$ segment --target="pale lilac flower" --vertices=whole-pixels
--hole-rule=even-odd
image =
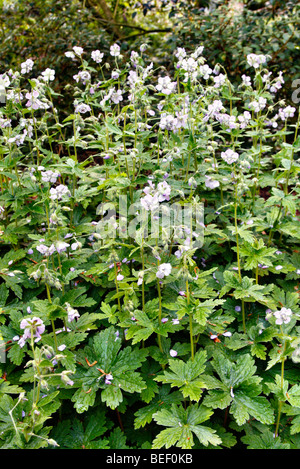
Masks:
[[[121,281],[125,278],[124,277],[122,274],[118,274],[117,276],[117,280],[120,281]]]
[[[24,129],[23,134],[19,134],[15,136],[8,139],[8,143],[14,143],[18,146],[22,145],[24,142],[26,137],[27,131],[25,130]]]
[[[83,48],[78,46],[74,46],[73,49],[74,53],[78,56],[81,56],[83,54],[84,50]]]
[[[53,184],[56,183],[57,179],[60,175],[58,172],[50,170],[46,170],[48,171],[42,171],[41,174],[43,183],[44,182],[49,182]]]
[[[189,245],[181,245],[178,247],[178,251],[177,249],[174,254],[178,259],[182,257],[183,253],[189,250],[190,248],[190,246]],[[185,244],[187,243],[190,244],[190,239],[186,240],[185,239]]]
[[[52,81],[54,81],[55,77],[55,70],[48,68],[46,70],[42,72],[42,77],[41,77],[43,81],[47,82]]]
[[[199,70],[197,58],[194,53],[189,57],[179,58],[179,60],[176,66],[179,69],[181,69],[185,71],[184,78],[184,82],[186,82],[190,80],[194,82],[196,80],[199,73]],[[181,54],[180,53],[179,57],[183,55]]]
[[[226,80],[226,75],[222,74],[217,75],[219,76],[213,77],[213,79],[215,84],[214,85],[215,88],[219,88],[223,86],[225,84]]]
[[[155,211],[158,209],[159,205],[158,197],[155,193],[155,195],[147,194],[146,196],[140,199],[140,202],[143,208],[147,211]]]
[[[116,92],[114,88],[113,91],[111,95],[111,102],[112,100],[114,104],[119,104],[122,100],[123,102],[123,98],[122,94],[123,94],[122,90],[118,89]]]
[[[101,63],[104,56],[104,53],[102,53],[98,50],[94,50],[96,51],[92,51],[91,56],[94,61],[99,64],[100,63]]]
[[[157,91],[158,91],[164,94],[169,95],[173,93],[176,89],[177,84],[176,82],[172,82],[169,76],[164,76],[166,77],[159,77],[158,79],[158,83],[156,86]]]
[[[86,113],[91,111],[91,109],[89,105],[82,103],[77,105],[76,104],[75,111],[76,112],[82,114]]]
[[[291,321],[292,313],[291,309],[283,307],[282,309],[275,312],[274,311],[274,315],[276,319],[275,323],[279,325],[286,324],[287,324]]]
[[[179,60],[181,60],[186,57],[187,53],[186,55],[186,50],[184,48],[178,47],[174,55],[175,55],[175,57]]]
[[[170,352],[171,357],[176,357],[177,355],[177,351],[173,349],[171,349]]]
[[[26,107],[31,108],[35,110],[42,109],[48,109],[49,107],[49,105],[45,102],[41,101],[39,98],[39,93],[37,90],[33,90],[32,93],[27,92],[25,96],[27,100]]]
[[[75,56],[74,52],[70,51],[66,51],[68,52],[65,52],[65,56],[68,58],[75,59],[76,56]]]
[[[207,175],[206,174],[205,185],[206,187],[211,189],[215,189],[215,188],[219,187],[220,184],[219,181],[215,180],[211,177]]]
[[[68,322],[73,322],[75,318],[76,319],[80,317],[80,316],[79,312],[75,309],[71,307],[72,306],[68,303],[65,303],[65,307],[68,315]]]
[[[288,118],[294,117],[294,116],[296,109],[296,108],[291,106],[287,106],[287,107],[283,109],[279,109],[278,114],[282,121],[286,120]]]
[[[48,247],[45,245],[41,244],[36,247],[36,248],[42,255],[47,256],[47,257],[51,255],[55,252],[55,247],[53,243],[50,247]]]
[[[266,121],[265,122],[267,126],[272,126],[270,127],[277,128],[278,126],[278,125],[277,121],[279,117],[279,114],[277,114],[273,116],[274,117]]]
[[[120,47],[117,43],[113,44],[110,48],[110,52],[111,56],[116,57],[118,57],[120,54]]]
[[[45,326],[42,320],[38,317],[35,317],[27,319],[23,319],[20,324],[20,329],[24,329],[24,333],[22,337],[20,338],[18,342],[21,348],[22,347],[23,347],[27,339],[31,339],[31,335],[35,338],[35,342],[37,342],[41,339],[41,335],[45,330]]]
[[[84,70],[83,71],[79,71],[79,73],[73,76],[74,79],[77,83],[82,82],[84,84],[85,84],[91,80],[91,76],[89,72]]]
[[[5,118],[0,118],[0,126],[2,129],[5,128],[11,127],[11,119]]]
[[[55,247],[56,245],[56,249],[58,253],[61,253],[66,251],[66,249],[71,245],[67,243],[62,241],[57,241]]]
[[[229,164],[231,164],[237,161],[239,157],[238,153],[233,151],[232,149],[228,149],[224,152],[221,152],[221,156],[224,161]]]
[[[131,51],[130,60],[133,66],[136,67],[138,63],[139,58],[139,54],[135,51]]]
[[[199,70],[200,76],[204,77],[203,78],[203,79],[208,80],[210,75],[213,73],[213,70],[206,64],[202,65],[200,65]]]
[[[28,119],[20,118],[19,124],[21,128],[25,128],[25,130],[27,131],[27,135],[30,139],[33,135],[33,125],[36,120],[32,119]],[[31,172],[34,172],[34,168],[33,169],[32,167]]]
[[[143,83],[142,79],[138,76],[137,72],[133,70],[130,70],[127,79],[128,83],[131,89],[133,89],[137,88],[137,86],[142,84]]]
[[[226,113],[219,113],[214,116],[216,120],[227,127],[229,127],[225,130],[230,131],[231,129],[235,129],[239,127],[239,125],[236,121],[236,116],[234,115],[230,115]]]
[[[120,76],[118,72],[114,70],[113,70],[111,74],[111,78],[117,80],[119,77]]]
[[[32,69],[34,65],[34,63],[32,59],[27,59],[25,62],[21,63],[21,74],[25,74],[30,72]]]
[[[187,120],[188,116],[185,112],[181,111],[176,111],[176,116],[175,116],[171,114],[163,113],[161,115],[159,126],[162,130],[166,129],[175,133],[177,133],[179,129],[188,127],[187,126]]]
[[[1,74],[0,77],[0,84],[2,89],[5,88],[6,88],[10,85],[10,81],[9,77],[5,74]]]
[[[217,116],[219,116],[220,112],[225,110],[225,109],[222,102],[219,100],[214,100],[213,103],[208,105],[208,109],[207,113],[203,119],[204,122],[208,121],[210,118],[214,118]]]
[[[253,109],[255,113],[256,112],[260,112],[259,111],[264,109],[267,103],[267,102],[266,98],[260,97],[259,97],[257,101],[253,101],[249,103],[249,109]]]
[[[165,180],[157,185],[157,191],[158,201],[161,202],[167,200],[168,202],[170,198],[171,188],[170,186]]]
[[[256,69],[259,68],[260,65],[266,62],[267,57],[261,54],[258,55],[253,53],[247,55],[247,60],[248,64]]]
[[[112,380],[113,380],[113,375],[109,373],[110,374],[106,374],[105,379],[105,384],[106,384],[110,385]]]
[[[156,274],[156,277],[162,279],[165,277],[169,276],[171,273],[172,267],[170,263],[164,263],[160,265],[159,264],[158,270]]]
[[[239,119],[240,125],[239,123],[241,129],[245,128],[248,124],[251,118],[251,113],[250,115],[249,111],[245,111],[243,114],[238,116],[238,121]]]
[[[198,57],[202,55],[204,48],[204,46],[198,46],[195,51],[191,54],[192,57],[197,59]]]
[[[61,184],[55,188],[51,188],[50,191],[50,198],[53,200],[60,200],[65,196],[70,196],[70,192],[67,186]]]
[[[149,75],[150,77],[150,73],[153,69],[153,62],[151,62],[147,67],[143,69],[142,74],[142,79],[145,80]]]
[[[251,77],[247,76],[244,73],[241,78],[242,78],[243,84],[243,85],[247,87],[251,87]]]
[[[282,84],[284,84],[285,83],[283,78],[282,75],[283,73],[284,72],[280,71],[278,76],[273,83],[274,84],[269,85],[269,90],[271,93],[275,93],[280,89],[282,88]]]

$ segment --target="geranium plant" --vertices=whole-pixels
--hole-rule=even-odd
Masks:
[[[107,57],[98,49],[89,54],[78,45],[64,53],[79,68],[64,92],[73,103],[73,113],[62,118],[56,107],[55,70],[49,69],[35,75],[35,61],[28,57],[19,70],[9,70],[0,76],[6,90],[6,104],[1,108],[0,215],[0,302],[1,362],[0,399],[0,447],[5,448],[133,448],[142,449],[179,447],[185,449],[242,447],[299,448],[299,276],[300,272],[299,241],[299,111],[277,98],[277,92],[284,84],[284,74],[272,75],[268,69],[268,55],[249,53],[245,66],[249,73],[240,77],[239,85],[233,85],[222,65],[207,63],[202,45],[189,54],[182,46],[175,51],[174,76],[144,59],[145,46],[132,51],[129,63],[123,59],[120,44],[112,44]],[[103,72],[110,64],[111,78],[105,80]]]

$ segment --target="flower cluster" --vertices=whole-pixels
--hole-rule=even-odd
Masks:
[[[149,185],[142,191],[147,195],[141,198],[140,202],[143,208],[148,211],[154,211],[158,209],[160,201],[161,202],[170,200],[171,188],[169,184],[165,181],[158,183],[156,188],[154,184],[150,179],[148,182]]]
[[[265,55],[261,54],[256,54],[252,53],[247,55],[247,60],[248,64],[256,69],[258,68],[267,61],[267,57]]]
[[[68,197],[70,196],[70,192],[67,186],[62,184],[61,184],[54,188],[51,188],[50,191],[50,199],[53,200],[61,200],[65,197],[67,196]]]

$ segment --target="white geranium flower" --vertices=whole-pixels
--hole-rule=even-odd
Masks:
[[[215,188],[219,187],[220,184],[219,181],[212,179],[212,177],[208,176],[206,176],[205,182],[205,186],[211,189],[215,189]]]
[[[260,65],[266,62],[267,59],[265,55],[260,54],[258,55],[253,53],[247,55],[247,60],[248,64],[256,69],[259,68]]]
[[[34,65],[34,63],[32,59],[27,59],[25,62],[21,63],[21,74],[25,74],[30,72],[32,69]]]
[[[71,245],[67,243],[62,241],[58,241],[56,244],[56,249],[58,253],[62,253],[62,252],[66,251],[66,249]]]
[[[54,81],[55,77],[55,70],[48,68],[46,70],[42,72],[42,80],[46,82],[53,81]]]
[[[274,311],[274,315],[276,319],[275,323],[279,325],[286,324],[288,324],[291,320],[293,312],[292,313],[291,309],[283,307],[282,309],[275,312]]]
[[[104,56],[104,53],[102,53],[98,50],[96,50],[91,52],[91,56],[94,61],[99,64],[100,63],[101,63]]]
[[[91,110],[90,106],[83,103],[82,104],[78,104],[75,108],[75,112],[80,113],[78,114],[83,114],[91,111]]]
[[[165,277],[169,276],[172,270],[172,267],[170,263],[164,263],[160,265],[159,266],[157,274],[156,272],[156,277],[162,279]]]
[[[166,76],[164,77],[159,77],[158,79],[158,83],[156,86],[157,91],[158,91],[164,94],[169,95],[173,93],[176,89],[177,83],[171,81],[170,77]]]
[[[36,247],[37,251],[38,251],[43,255],[48,256],[52,255],[55,251],[55,247],[53,243],[50,247],[48,247],[43,244],[41,244]]]
[[[60,200],[65,196],[70,196],[70,192],[67,186],[61,184],[55,188],[51,188],[50,191],[50,198],[53,200]]]
[[[237,161],[239,157],[239,154],[231,149],[227,149],[225,152],[221,152],[221,156],[224,161],[229,164],[231,164]]]
[[[78,56],[81,56],[83,54],[84,50],[83,48],[78,46],[74,46],[73,49],[74,53]]]
[[[117,43],[113,44],[110,48],[110,52],[111,56],[116,57],[118,57],[120,54],[120,47]]]

